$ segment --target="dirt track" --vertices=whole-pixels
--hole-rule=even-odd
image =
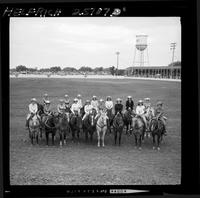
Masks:
[[[109,185],[114,184],[129,184],[133,185],[142,184],[179,184],[181,173],[181,150],[180,93],[180,83],[169,82],[155,83],[147,81],[123,81],[119,83],[118,80],[110,82],[108,81],[93,81],[94,88],[92,87],[91,80],[85,83],[69,80],[67,80],[65,84],[63,80],[44,79],[40,80],[18,79],[11,79],[11,103],[10,116],[11,120],[10,131],[10,174],[11,184],[21,184],[41,185],[45,184],[52,185],[60,184],[81,185],[94,184],[92,185],[105,184]],[[152,139],[145,140],[142,151],[135,149],[134,146],[133,136],[128,136],[123,134],[121,147],[112,145],[114,140],[113,135],[107,134],[105,142],[106,148],[97,148],[96,133],[93,143],[85,143],[83,133],[79,143],[71,143],[71,137],[67,140],[67,145],[62,148],[59,147],[58,137],[57,135],[55,146],[46,147],[44,137],[40,142],[39,146],[31,146],[27,132],[24,128],[24,121],[27,111],[27,107],[28,102],[31,97],[41,98],[41,94],[45,91],[51,94],[54,101],[56,97],[65,94],[67,88],[69,94],[74,95],[78,92],[88,97],[98,91],[99,95],[102,93],[106,95],[110,93],[112,87],[113,98],[120,94],[124,96],[129,95],[130,90],[134,90],[134,94],[139,98],[144,96],[146,92],[152,99],[153,103],[158,96],[165,100],[168,114],[168,127],[169,133],[162,144],[160,152],[152,150]],[[149,91],[151,87],[151,96]],[[90,88],[87,83],[91,84]],[[77,90],[73,89],[77,86]],[[104,86],[102,89],[102,82]],[[142,87],[143,92],[140,91]]]

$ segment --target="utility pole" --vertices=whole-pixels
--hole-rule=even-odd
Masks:
[[[119,56],[120,52],[116,52],[117,58],[117,77],[118,75],[118,70],[119,60]]]
[[[176,46],[176,43],[171,43],[170,46],[170,50],[172,50],[172,60],[171,71],[170,69],[171,73],[170,71],[171,75],[171,79],[172,77],[173,68],[174,60],[174,54]]]

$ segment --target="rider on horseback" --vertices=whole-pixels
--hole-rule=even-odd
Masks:
[[[115,107],[115,115],[119,112],[122,116],[123,118],[122,110],[123,112],[123,107],[122,100],[119,98],[118,97],[116,101],[117,103],[116,102],[114,109]]]
[[[45,106],[46,102],[49,101],[49,97],[47,93],[45,93],[43,97],[43,106]]]
[[[69,114],[72,113],[70,103],[69,105],[70,101],[69,100],[65,100],[65,112]]]
[[[96,96],[93,96],[91,102],[92,107],[96,110],[97,113],[98,111],[98,105],[99,107],[98,101]]]
[[[80,110],[83,106],[82,101],[82,97],[79,93],[77,96],[78,102],[79,107],[80,105]]]
[[[134,107],[134,102],[132,98],[132,96],[128,96],[127,98],[126,105],[126,110],[128,110],[130,108],[132,112]]]
[[[62,99],[59,100],[60,102],[57,107],[58,115],[60,115],[64,114],[66,110],[65,101]]]
[[[91,113],[92,109],[92,105],[90,104],[90,100],[86,100],[86,105],[84,107],[84,111],[85,113],[82,119],[83,121],[86,117],[87,116]]]
[[[74,115],[77,111],[78,115],[80,115],[80,104],[78,103],[78,99],[76,98],[75,97],[74,102],[71,107],[71,110]]]
[[[65,97],[65,104],[69,104],[70,102],[70,101],[69,97],[66,93],[64,97]]]
[[[148,130],[147,127],[147,121],[145,115],[145,105],[144,107],[143,102],[144,101],[140,100],[139,99],[138,104],[136,108],[136,117],[142,118],[140,119],[144,122],[146,130]]]
[[[168,135],[165,133],[167,133],[166,128],[166,122],[167,118],[162,114],[164,114],[163,103],[164,102],[158,101],[157,104],[157,106],[155,110],[155,115],[156,119],[158,119],[162,121],[164,125],[164,135]]]
[[[29,114],[27,116],[25,128],[26,126],[26,129],[28,129],[29,121],[35,114],[40,122],[40,116],[38,114],[38,106],[37,101],[34,97],[33,99],[32,97],[31,102],[29,105]]]
[[[112,111],[113,107],[113,102],[111,96],[107,96],[106,103],[105,101],[105,106],[107,111]]]

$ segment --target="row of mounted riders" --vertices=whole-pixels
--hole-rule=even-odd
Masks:
[[[134,134],[135,140],[135,146],[141,150],[141,144],[145,136],[149,137],[152,136],[153,140],[153,149],[157,148],[158,150],[160,149],[159,145],[165,132],[165,125],[160,118],[162,115],[161,113],[159,117],[155,117],[151,110],[145,115],[146,119],[146,123],[144,122],[143,117],[135,113],[135,111],[130,109],[130,108],[123,113],[121,112],[116,112],[113,114],[112,110],[102,111],[97,112],[95,109],[92,109],[91,113],[87,115],[82,119],[85,113],[82,107],[80,113],[76,112],[72,113],[62,113],[52,112],[48,115],[45,115],[42,109],[42,105],[39,105],[39,111],[35,114],[31,114],[28,122],[29,136],[31,140],[32,145],[34,138],[38,144],[39,137],[42,138],[42,134],[45,133],[46,139],[46,144],[49,145],[49,134],[52,134],[52,143],[54,146],[54,137],[58,131],[60,138],[60,146],[66,143],[66,137],[70,132],[72,135],[72,141],[75,141],[75,135],[78,141],[80,132],[84,132],[86,141],[88,140],[88,136],[90,135],[90,140],[93,141],[93,135],[95,131],[97,132],[98,142],[97,146],[104,146],[104,137],[106,132],[114,133],[114,141],[116,146],[117,140],[120,146],[121,142],[121,136],[124,128],[126,125],[126,134]]]

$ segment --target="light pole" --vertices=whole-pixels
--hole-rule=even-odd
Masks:
[[[119,56],[120,52],[116,52],[117,58],[117,77],[118,75],[118,70],[119,60]]]
[[[172,50],[172,60],[171,71],[170,69],[171,73],[170,71],[171,75],[171,79],[172,77],[173,66],[174,60],[174,54],[176,46],[176,43],[171,43],[170,46],[170,50]]]

